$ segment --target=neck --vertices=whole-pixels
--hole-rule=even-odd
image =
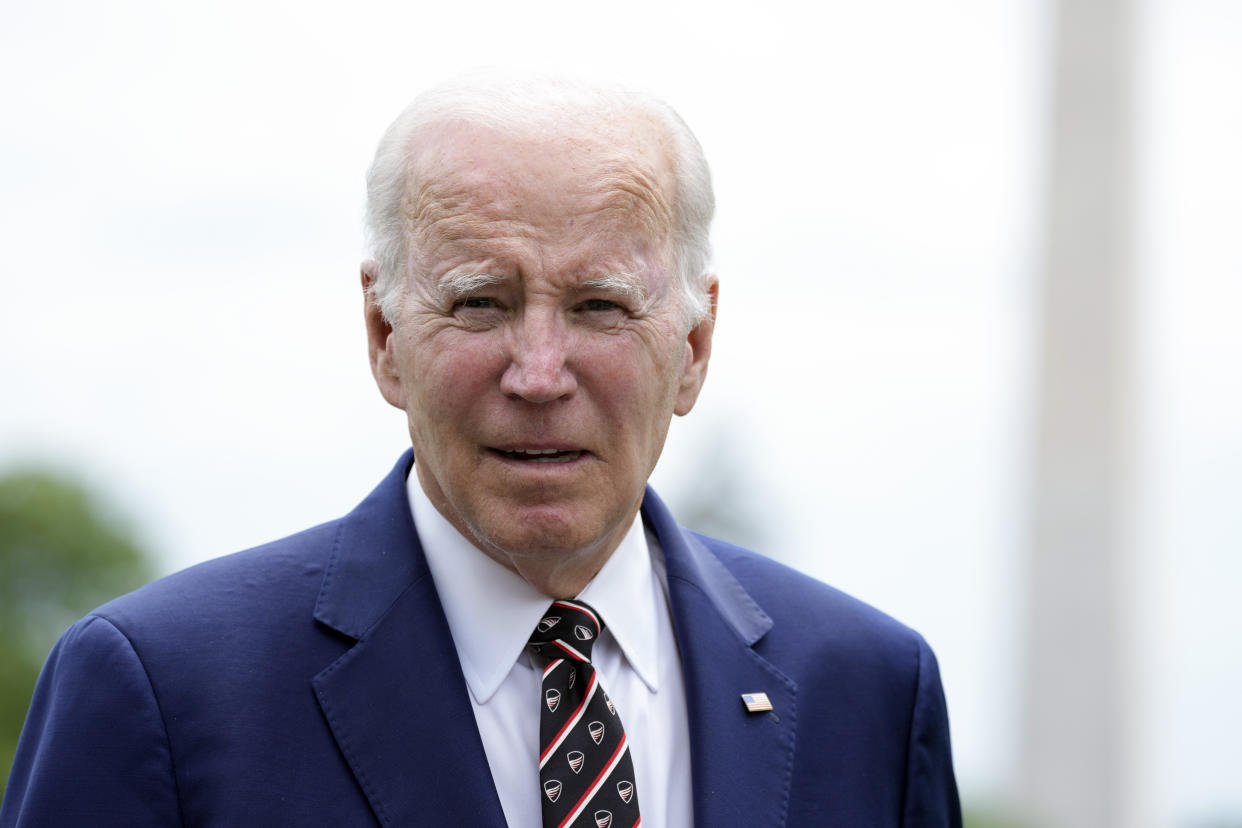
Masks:
[[[540,592],[552,599],[570,599],[576,597],[599,572],[618,548],[633,524],[634,516],[588,549],[543,548],[531,551],[516,552],[499,548],[467,533],[467,538],[486,555],[517,574]]]

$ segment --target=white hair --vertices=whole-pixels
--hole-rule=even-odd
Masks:
[[[670,142],[674,184],[672,239],[681,308],[688,330],[710,314],[708,279],[711,255],[709,232],[715,208],[709,168],[700,145],[681,117],[663,100],[623,87],[592,84],[563,78],[540,77],[519,79],[475,76],[451,81],[420,94],[393,122],[382,137],[367,176],[366,228],[371,257],[378,267],[371,297],[390,324],[396,320],[406,284],[409,228],[403,206],[416,183],[412,181],[411,142],[416,132],[428,126],[453,121],[476,123],[507,132],[533,126],[598,125],[610,117],[627,114],[648,116],[664,130]]]

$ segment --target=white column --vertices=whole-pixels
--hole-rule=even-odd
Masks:
[[[1125,538],[1128,475],[1131,275],[1129,228],[1133,197],[1131,179],[1131,3],[1127,0],[1058,0],[1045,218],[1034,469],[1032,534],[1026,581],[1027,599],[1021,785],[1033,824],[1055,828],[1109,828],[1129,821],[1123,810],[1126,769],[1126,709],[1125,609],[1129,546]]]

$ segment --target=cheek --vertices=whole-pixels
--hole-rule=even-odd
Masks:
[[[497,387],[505,364],[503,349],[499,348],[487,336],[461,335],[455,331],[445,331],[440,335],[413,342],[407,350],[403,374],[408,398],[422,415],[431,417],[458,416],[462,410],[478,405],[488,387]]]
[[[675,342],[657,342],[653,345],[645,338],[616,337],[607,342],[597,342],[579,353],[586,357],[579,362],[579,376],[584,371],[590,370],[589,386],[592,395],[619,432],[641,435],[640,439],[663,434],[671,417],[679,380],[683,355]]]

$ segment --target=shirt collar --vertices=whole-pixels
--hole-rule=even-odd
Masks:
[[[429,500],[412,469],[407,478],[407,492],[417,532],[456,646],[466,681],[477,704],[489,701],[524,652],[530,635],[552,601],[512,571],[484,554],[451,525]],[[596,610],[627,660],[651,692],[658,692],[659,639],[656,622],[657,596],[663,598],[663,587],[657,580],[641,518],[633,521],[621,543],[578,597]]]

